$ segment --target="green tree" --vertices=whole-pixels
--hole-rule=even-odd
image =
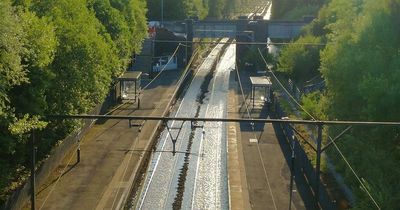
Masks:
[[[319,69],[320,62],[319,56],[321,48],[320,44],[322,44],[320,37],[306,36],[300,38],[291,44],[287,45],[283,48],[279,57],[278,64],[278,71],[285,73],[294,79],[301,84],[306,81],[314,77],[319,73],[318,69]],[[308,43],[310,44],[303,44]]]
[[[24,49],[22,43],[23,33],[22,29],[18,23],[18,19],[13,13],[10,1],[6,0],[0,0],[0,152],[0,196],[0,200],[4,200],[4,192],[9,190],[6,188],[12,178],[13,166],[13,162],[9,162],[9,155],[14,153],[16,143],[13,138],[10,137],[10,132],[8,129],[9,124],[13,122],[13,108],[10,103],[9,92],[12,87],[19,85],[28,81],[26,73],[21,64],[21,55]]]
[[[27,77],[29,78],[29,82],[16,86],[10,91],[10,97],[17,113],[23,115],[27,113],[43,115],[47,107],[46,102],[46,97],[45,92],[49,87],[52,76],[52,73],[49,68],[49,64],[53,61],[54,56],[57,46],[57,41],[54,28],[50,21],[45,18],[39,18],[34,13],[21,9],[19,12],[20,25],[25,34],[22,40],[24,49],[23,53],[21,54],[22,58],[21,64],[23,65],[27,72]]]
[[[24,35],[21,26],[19,25],[17,17],[13,15],[13,10],[9,1],[7,0],[2,0],[0,3],[0,72],[0,116],[7,117],[7,109],[9,102],[8,91],[14,86],[19,85],[28,81],[25,71],[21,64],[21,55],[24,50],[22,40]]]
[[[7,0],[0,0],[0,134],[0,203],[6,199],[9,192],[20,184],[27,172],[26,168],[29,159],[26,148],[30,130],[36,129],[38,138],[40,138],[38,154],[39,159],[45,157],[53,146],[72,131],[80,126],[80,122],[67,120],[50,122],[41,122],[41,116],[48,114],[69,114],[86,113],[96,105],[102,102],[108,92],[112,80],[124,71],[132,55],[140,51],[142,41],[146,35],[146,3],[142,0],[17,0],[11,2]]]
[[[146,5],[146,0],[111,0],[111,5],[119,10],[123,15],[131,33],[129,37],[129,44],[132,48],[133,52],[137,54],[140,52],[142,42],[147,35],[147,23],[146,14],[147,10]]]
[[[328,36],[329,43],[321,55],[321,69],[327,85],[327,115],[329,119],[350,120],[389,121],[398,121],[400,114],[398,107],[400,100],[400,86],[397,81],[400,77],[400,56],[399,52],[400,44],[400,26],[398,21],[400,17],[400,1],[357,1],[334,0],[330,3],[327,8],[334,19],[326,22],[332,22],[326,26],[331,32]],[[357,172],[362,175],[369,190],[377,201],[382,209],[397,209],[400,196],[398,190],[397,178],[400,172],[396,165],[400,159],[400,151],[395,145],[399,144],[398,128],[375,127],[354,129],[339,146]],[[363,190],[360,190],[359,183],[354,180],[353,174],[345,172],[345,164],[336,159],[338,168],[342,170],[348,183],[352,186],[358,198],[356,209],[364,209],[373,205],[371,201]],[[330,131],[335,134],[335,129]]]

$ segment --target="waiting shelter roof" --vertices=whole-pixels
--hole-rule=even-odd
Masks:
[[[140,76],[141,76],[142,72],[138,71],[127,71],[119,78],[118,79],[118,80],[123,81],[135,81],[139,80]]]
[[[251,82],[252,86],[262,86],[260,87],[267,86],[271,86],[272,84],[270,77],[263,76],[259,76],[257,77],[250,77]]]

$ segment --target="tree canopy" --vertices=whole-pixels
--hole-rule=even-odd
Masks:
[[[319,44],[322,44],[320,37],[316,37],[309,35],[307,36],[301,37],[291,44],[284,47],[279,57],[278,66],[278,71],[283,72],[289,75],[299,83],[303,83],[308,80],[314,77],[319,73],[318,71],[320,63],[319,62],[319,55],[321,47]],[[307,43],[309,44],[302,44]]]
[[[41,131],[37,134],[41,140],[38,145],[38,153],[39,159],[44,157],[56,142],[62,139],[72,131],[80,126],[78,121],[55,121],[50,124],[41,120],[43,115],[50,114],[73,114],[86,113],[96,105],[102,102],[108,92],[113,80],[125,70],[133,54],[140,52],[142,41],[146,35],[147,28],[146,17],[146,1],[140,0],[0,0],[0,137],[0,203],[6,199],[8,194],[17,184],[10,184],[24,177],[29,158],[28,158],[26,146],[30,130],[34,128]]]
[[[318,116],[328,119],[335,120],[376,121],[399,121],[400,113],[398,108],[400,101],[400,86],[398,82],[400,75],[400,0],[392,0],[372,1],[366,0],[331,0],[319,11],[318,18],[305,28],[304,36],[283,50],[280,60],[281,67],[297,78],[297,71],[301,77],[305,77],[309,68],[305,66],[296,70],[297,66],[304,64],[315,66],[314,70],[318,69],[326,83],[326,89],[321,93],[315,93],[303,98],[303,104]],[[397,181],[400,171],[397,165],[400,160],[399,139],[400,128],[394,127],[358,127],[352,129],[338,144],[339,148],[357,173],[362,176],[362,181],[378,204],[381,209],[399,209],[399,185]],[[374,204],[342,159],[338,155],[338,151],[333,147],[328,150],[328,154],[339,171],[344,175],[346,183],[351,187],[357,198],[354,209],[371,209]],[[294,44],[304,43],[307,36],[313,36],[317,37],[326,44],[317,57],[307,57],[307,50]],[[334,136],[343,130],[331,126],[327,131]]]
[[[261,0],[167,0],[147,0],[149,9],[148,16],[149,20],[161,20],[161,6],[163,3],[163,16],[164,20],[181,20],[192,17],[197,17],[201,19],[208,18],[212,18],[216,19],[227,18],[243,13],[244,8],[254,7],[257,3],[260,4],[265,1]]]

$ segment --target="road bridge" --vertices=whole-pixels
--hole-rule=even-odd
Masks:
[[[192,38],[235,38],[245,32],[251,31],[254,33],[262,33],[258,36],[264,37],[264,42],[267,38],[292,39],[298,36],[301,32],[301,28],[312,21],[313,17],[306,17],[302,20],[294,21],[283,21],[255,19],[248,19],[245,15],[236,20],[207,20],[201,21],[190,19],[183,21],[167,21],[163,23],[163,27],[175,33],[184,34],[188,35],[188,40]]]
[[[303,20],[297,21],[282,21],[260,20],[250,20],[246,19],[219,21],[193,21],[193,38],[224,38],[222,37],[236,38],[244,33],[249,31],[259,34],[253,36],[258,36],[263,37],[263,40],[257,40],[260,41],[266,41],[267,37],[271,38],[286,39],[292,39],[298,36],[301,32],[301,28],[311,21],[307,18]]]
[[[248,16],[241,16],[236,20],[198,20],[188,19],[184,21],[168,21],[164,22],[162,27],[177,34],[186,35],[188,58],[191,56],[192,42],[194,38],[234,38],[238,42],[247,42],[267,43],[268,38],[273,39],[284,39],[288,40],[293,39],[300,35],[302,27],[313,21],[313,17],[304,17],[303,20],[293,21],[281,21],[260,19],[257,15],[250,19]],[[236,45],[237,58],[241,57],[242,52],[248,47],[241,44]],[[265,48],[264,45],[259,48]]]

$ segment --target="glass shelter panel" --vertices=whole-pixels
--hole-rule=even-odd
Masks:
[[[127,100],[125,99],[131,100],[135,99],[136,95],[137,85],[135,81],[120,81],[122,82],[121,89],[121,98],[125,100]]]
[[[252,89],[251,94],[252,103],[253,107],[258,106],[264,106],[265,103],[267,103],[271,102],[270,95],[271,95],[270,91],[272,83],[269,77],[262,76],[260,77],[250,77]]]

